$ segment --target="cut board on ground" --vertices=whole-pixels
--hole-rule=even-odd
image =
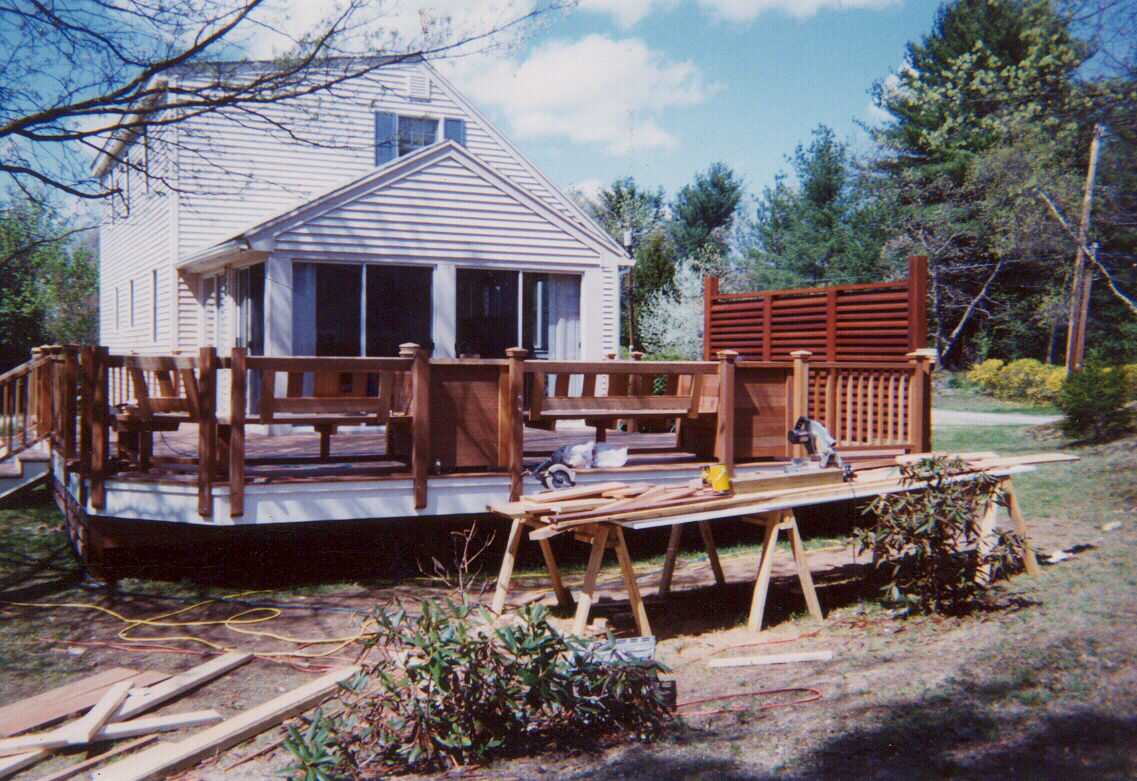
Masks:
[[[129,679],[137,690],[168,679],[169,674],[152,671],[139,671],[127,668],[114,668],[72,682],[44,693],[9,704],[0,709],[0,737],[7,737],[45,726],[90,708],[100,699],[112,685]]]
[[[817,651],[811,651],[741,657],[733,657],[708,660],[708,666],[712,668],[722,668],[782,664],[801,662],[820,661],[830,661],[833,657],[833,652],[829,650],[821,650]]]
[[[95,774],[100,781],[140,781],[163,778],[170,773],[192,766],[200,761],[257,735],[289,718],[316,706],[359,672],[359,667],[350,667],[332,672],[201,732],[174,743],[159,744]]]

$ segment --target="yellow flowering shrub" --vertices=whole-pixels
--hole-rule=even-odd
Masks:
[[[1005,364],[1004,360],[991,358],[975,365],[966,374],[967,380],[977,385],[985,391],[990,392],[994,390],[995,382],[1001,370]]]

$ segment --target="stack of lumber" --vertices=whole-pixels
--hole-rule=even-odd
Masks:
[[[0,780],[63,750],[82,748],[130,737],[138,738],[50,774],[44,778],[60,781],[157,739],[157,733],[210,723],[215,725],[175,743],[162,743],[95,773],[95,778],[119,781],[157,779],[224,750],[319,704],[358,672],[357,666],[335,671],[226,720],[213,709],[137,718],[142,715],[248,662],[254,654],[232,651],[174,676],[116,668],[0,708],[0,728],[5,736],[0,741]],[[29,732],[77,715],[82,715],[45,731]]]
[[[53,752],[90,746],[98,743],[142,736],[155,737],[156,733],[220,721],[222,716],[212,709],[136,718],[249,661],[252,654],[235,652],[220,656],[175,676],[120,668],[111,669],[44,693],[0,708],[0,729],[5,737],[0,740],[0,779],[49,757]],[[80,714],[84,715],[49,729],[32,732]],[[62,778],[78,773],[78,768],[67,768],[68,772],[51,776]],[[99,755],[104,758],[122,752],[121,748]],[[138,746],[143,741],[135,741],[130,746]],[[86,761],[84,768],[95,763]]]
[[[612,482],[522,496],[521,501],[490,505],[490,511],[513,518],[519,518],[536,529],[529,534],[531,539],[539,540],[602,523],[632,524],[660,519],[673,519],[674,523],[684,522],[684,516],[715,511],[737,515],[757,514],[812,504],[869,498],[883,494],[926,488],[924,484],[902,482],[899,464],[933,455],[927,453],[901,456],[887,462],[873,461],[854,468],[852,481],[844,483],[840,469],[807,469],[802,471],[739,473],[732,482],[732,492],[718,495],[696,480],[684,486]],[[959,454],[967,468],[953,479],[967,480],[986,472],[1002,477],[1037,464],[1077,460],[1076,456],[1054,453],[1004,457],[992,452]]]

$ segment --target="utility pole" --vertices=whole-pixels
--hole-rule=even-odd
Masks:
[[[1092,138],[1078,236],[1078,241],[1069,302],[1066,368],[1068,374],[1081,367],[1084,357],[1087,319],[1093,276],[1092,269],[1087,268],[1085,255],[1092,210],[1093,194],[1102,128],[1096,123]]]

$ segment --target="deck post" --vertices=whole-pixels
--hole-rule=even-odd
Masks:
[[[714,299],[719,294],[719,278],[712,276],[704,276],[704,320],[703,343],[703,356],[705,361],[713,360],[711,340],[713,303]]]
[[[908,256],[908,303],[909,325],[909,350],[918,350],[927,346],[927,309],[928,287],[928,258],[924,256]]]
[[[718,352],[720,362],[719,371],[718,402],[716,416],[715,457],[719,463],[725,465],[729,474],[733,477],[734,471],[735,435],[734,428],[735,381],[735,363],[739,353],[731,349]]]
[[[931,371],[932,357],[922,349],[908,354],[912,368],[912,378],[909,395],[909,430],[911,434],[911,443],[915,452],[922,453],[930,452],[932,448],[931,413]]]
[[[217,356],[215,347],[208,346],[199,348],[199,373],[198,382],[199,404],[198,439],[198,513],[205,518],[212,517],[213,504],[212,497],[212,486],[216,461],[217,421],[216,413],[217,365]]]
[[[234,347],[230,355],[230,427],[228,460],[230,493],[230,517],[238,517],[244,515],[245,463],[245,424],[247,371],[246,366],[246,348]]]
[[[77,411],[75,399],[79,373],[78,356],[74,347],[67,347],[64,354],[64,372],[65,378],[63,404],[64,422],[63,420],[64,452],[65,459],[75,459],[77,449],[76,422]]]
[[[35,429],[37,438],[44,438],[50,434],[50,404],[51,394],[49,376],[50,359],[43,347],[37,347],[32,350],[33,361],[48,361],[35,367],[32,382],[34,394],[32,402],[35,413],[36,425]]]
[[[80,382],[79,397],[80,401],[79,450],[79,472],[82,479],[90,478],[92,466],[92,439],[94,420],[94,401],[93,397],[97,379],[96,348],[92,346],[82,346],[80,357]]]
[[[793,360],[793,381],[791,395],[791,410],[792,426],[799,418],[808,414],[809,369],[808,361],[812,353],[807,350],[798,350],[790,353]],[[791,454],[795,457],[803,457],[806,452],[803,445],[794,445]]]
[[[506,354],[509,361],[508,378],[509,395],[508,414],[509,445],[508,462],[510,477],[510,501],[517,501],[522,493],[523,449],[524,426],[523,413],[524,376],[525,370],[524,362],[528,351],[521,347],[513,347],[506,350]]]
[[[644,376],[639,374],[634,374],[629,377],[629,388],[628,395],[633,396],[650,395],[651,389],[649,386],[646,395],[644,391]],[[638,418],[629,418],[624,421],[627,433],[633,433],[638,432]],[[632,360],[636,362],[642,361],[646,354],[641,351],[632,351],[630,355]]]
[[[428,481],[430,466],[431,423],[430,416],[430,363],[426,350],[415,343],[405,343],[400,345],[400,357],[413,357],[411,410],[412,420],[412,446],[411,463],[414,486],[414,509],[425,509],[428,501]]]
[[[108,376],[107,365],[108,351],[106,347],[98,347],[93,350],[92,371],[93,390],[91,396],[91,409],[90,413],[91,429],[90,501],[93,509],[100,510],[105,508],[105,481],[107,470],[107,458],[109,446],[108,403]],[[65,394],[73,390],[73,386],[65,382]]]

